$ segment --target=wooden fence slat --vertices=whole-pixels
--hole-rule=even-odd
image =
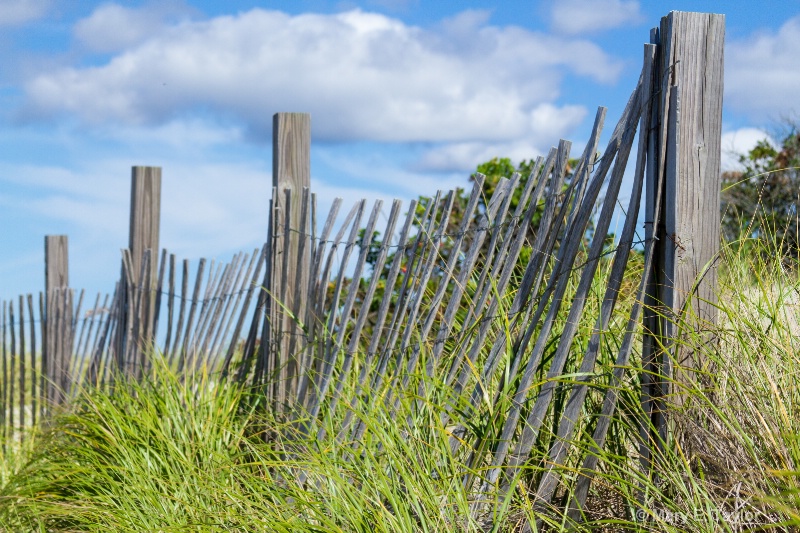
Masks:
[[[9,391],[8,398],[9,434],[12,439],[14,438],[15,430],[14,416],[15,388],[15,369],[17,361],[16,346],[16,339],[14,313],[14,301],[9,299],[8,306],[9,328],[10,336],[9,371]]]
[[[442,278],[432,301],[431,308],[420,333],[421,338],[428,338],[431,329],[439,314],[439,307],[445,295],[457,263],[459,259],[466,235],[469,231],[483,189],[484,177],[480,175],[475,175],[473,189],[462,216],[462,220],[457,231],[457,236],[452,246]],[[452,293],[436,336],[436,340],[426,365],[426,373],[428,377],[432,377],[435,364],[444,346],[444,335],[449,332],[457,309],[457,305],[461,300],[461,296],[468,282],[467,278],[472,270],[472,265],[465,260],[461,265],[461,269],[458,276],[455,280]],[[414,348],[413,358],[417,357],[421,348],[421,343]]]
[[[510,281],[520,253],[528,236],[528,229],[539,206],[539,200],[544,190],[544,185],[547,181],[547,175],[540,173],[545,165],[541,156],[535,163],[528,181],[527,190],[536,182],[536,186],[532,194],[523,218],[512,241],[509,234],[504,241],[510,242],[510,248],[497,285],[493,292],[497,294],[505,294],[505,289]],[[496,339],[485,363],[481,379],[486,379],[493,374],[499,361],[499,355],[507,339],[501,334]],[[489,329],[490,320],[483,320],[479,326],[477,335],[468,358],[471,361],[477,358],[477,351],[483,344]],[[509,314],[512,318],[512,324],[509,331],[513,332],[517,329],[518,311],[514,311],[526,297],[520,288],[516,293]],[[488,318],[494,318],[499,304],[499,298],[493,298],[485,312]],[[525,203],[521,201],[514,218],[518,218]],[[464,377],[456,385],[456,390],[460,390]],[[555,162],[555,152],[551,152],[553,162]],[[527,198],[528,194],[524,193],[523,198]]]
[[[200,351],[212,312],[217,303],[216,296],[221,285],[222,280],[227,272],[227,264],[224,269],[222,264],[217,264],[215,270],[213,259],[210,264],[209,275],[201,305],[196,325],[193,329],[193,333],[191,343],[191,362],[190,366],[193,372],[197,371],[198,362],[202,359],[202,355]]]
[[[286,395],[296,403],[300,378],[299,373],[303,366],[302,353],[306,346],[303,318],[305,314],[310,263],[312,257],[309,243],[308,220],[311,213],[311,196],[309,187],[302,187],[301,210],[299,220],[300,226],[296,229],[297,255],[294,267],[295,277],[294,293],[292,297],[291,306],[292,316],[288,352],[290,358],[289,379]]]
[[[100,301],[101,295],[98,291],[94,305],[91,309],[87,311],[83,319],[83,326],[76,345],[76,357],[80,358],[82,364],[78,375],[85,379],[85,373],[90,366],[92,359],[88,351],[88,345],[90,344],[97,315],[103,313],[100,309]],[[88,328],[85,326],[88,320]],[[84,329],[86,334],[84,335]]]
[[[388,273],[384,287],[384,293],[380,303],[377,316],[374,323],[372,336],[366,352],[365,360],[361,370],[351,404],[355,405],[359,401],[365,383],[367,379],[382,338],[383,329],[388,313],[395,285],[401,268],[403,253],[407,244],[409,232],[413,222],[417,204],[416,200],[412,200],[409,205],[409,209],[398,239],[397,249]],[[352,410],[347,413],[339,433],[339,442],[343,441],[352,420]],[[391,234],[387,231],[384,236],[380,255],[386,255],[390,246]],[[401,204],[397,199],[393,205],[393,213],[399,211]],[[379,374],[382,362],[377,365]]]
[[[19,422],[20,432],[23,432],[25,428],[26,383],[26,369],[25,365],[26,355],[25,328],[25,319],[24,298],[21,294],[18,301],[19,303],[19,336],[20,342],[19,365]]]
[[[3,377],[2,402],[2,409],[0,416],[2,416],[3,452],[5,456],[7,450],[8,436],[8,426],[14,424],[8,424],[8,414],[11,410],[8,400],[9,396],[9,365],[7,347],[8,315],[7,310],[7,301],[0,301],[2,308],[2,371]]]
[[[233,292],[227,298],[221,322],[219,327],[209,349],[214,358],[214,368],[216,368],[217,364],[226,358],[219,352],[222,343],[227,337],[231,325],[234,318],[238,313],[240,300],[243,294],[247,290],[245,284],[249,278],[256,261],[259,250],[255,249],[252,254],[245,253],[240,260],[240,268],[238,268],[236,276],[232,283],[231,287]]]
[[[168,359],[168,363],[171,369],[177,353],[181,358],[184,319],[186,304],[188,298],[189,270],[189,261],[184,259],[182,263],[182,275],[180,299],[180,304],[177,323],[175,329],[175,338],[173,348]]]
[[[168,284],[169,286],[167,298],[167,328],[163,351],[163,356],[165,361],[170,361],[170,351],[173,332],[173,325],[175,302],[175,254],[169,254],[169,263]]]
[[[359,254],[345,303],[341,312],[341,318],[335,340],[331,346],[330,360],[335,361],[342,350],[344,339],[348,324],[351,319],[351,314],[357,295],[362,272],[369,252],[372,237],[383,202],[379,199],[374,204],[369,220],[364,230]],[[333,365],[331,365],[329,374],[325,376],[326,380],[322,382],[316,406],[312,406],[310,419],[312,424],[316,414],[312,408],[319,408],[327,392],[332,377]],[[343,384],[350,370],[353,359],[353,351],[345,350],[341,369],[338,378],[338,385]],[[334,390],[328,407],[329,411],[334,411],[338,401],[341,386],[337,386]],[[360,323],[363,327],[363,322],[359,316],[356,321],[354,329],[351,333],[351,339],[356,341],[360,334]],[[347,262],[343,260],[340,278]],[[325,428],[320,428],[319,432],[323,432]],[[319,433],[321,439],[324,433]]]
[[[292,190],[288,188],[283,191],[285,198],[284,204],[283,229],[281,238],[282,248],[280,265],[281,273],[279,280],[273,281],[272,289],[279,288],[279,297],[272,307],[272,323],[275,342],[270,343],[270,348],[275,351],[267,356],[274,362],[273,371],[269,374],[272,384],[274,408],[279,413],[283,413],[288,405],[287,393],[290,376],[296,369],[292,355],[288,351],[288,337],[292,336],[296,328],[293,320],[289,315],[293,306],[293,302],[289,301],[289,277],[296,277],[297,273],[289,273],[290,256],[297,247],[297,236],[292,234],[293,228],[293,222],[297,222],[295,214],[296,208],[292,196]]]
[[[352,302],[349,295],[345,303],[345,308],[337,313],[343,288],[346,268],[351,254],[355,246],[366,201],[361,199],[357,205],[358,210],[353,221],[349,235],[341,261],[330,305],[331,310],[325,333],[325,344],[319,376],[316,382],[313,396],[308,408],[309,419],[313,421],[316,416],[326,394],[334,369],[335,361],[339,352],[338,347],[341,341],[338,337],[339,332],[343,335],[347,317],[343,316],[345,309],[349,315],[347,303]],[[377,215],[374,209],[371,219],[373,229]],[[341,318],[338,325],[339,329],[335,337],[337,314]]]
[[[585,384],[594,368],[600,347],[600,334],[606,330],[617,300],[635,234],[643,187],[648,137],[647,131],[650,119],[650,98],[644,98],[639,143],[633,186],[624,224],[618,247],[615,252],[599,316],[578,371],[577,381],[582,383],[572,385],[558,426],[556,438],[550,451],[545,473],[540,481],[535,504],[540,508],[549,504],[558,482],[558,475],[554,467],[564,463],[571,439],[588,391],[588,385]],[[642,75],[642,92],[646,95],[651,94],[652,58],[645,57]],[[510,471],[506,479],[513,477],[514,472]],[[614,170],[620,166],[620,160]],[[504,492],[510,489],[506,486]]]
[[[327,279],[320,277],[323,261],[328,243],[328,239],[341,206],[342,198],[335,198],[330,209],[319,240],[319,245],[313,250],[307,297],[311,305],[306,306],[305,322],[308,339],[307,352],[301,363],[302,372],[300,372],[297,396],[298,406],[305,407],[309,382],[309,371],[316,366],[316,336],[323,317],[319,312],[317,302],[324,297],[324,293],[327,289]]]
[[[210,345],[214,339],[216,333],[222,325],[225,319],[223,312],[227,309],[229,303],[233,295],[233,291],[232,287],[236,277],[241,269],[242,265],[242,255],[241,252],[235,255],[230,263],[226,264],[223,274],[214,297],[214,304],[213,311],[209,313],[210,318],[201,345],[200,351],[203,365],[211,365],[215,355],[209,351]]]
[[[155,288],[155,293],[154,312],[152,324],[152,333],[151,333],[154,344],[158,334],[158,330],[163,290],[167,253],[167,249],[162,249],[161,256],[158,265],[158,276]]]
[[[343,238],[346,231],[354,217],[358,216],[359,220],[363,212],[364,200],[356,203],[346,216],[333,240],[331,248],[325,259],[325,266],[318,280],[316,291],[316,301],[311,304],[314,309],[315,317],[319,317],[320,324],[313,323],[309,328],[313,333],[312,342],[317,341],[309,348],[309,352],[315,352],[313,356],[309,355],[307,365],[308,371],[301,378],[298,390],[298,407],[308,409],[307,402],[311,401],[311,395],[317,392],[311,388],[313,383],[316,387],[324,362],[325,346],[329,330],[327,325],[323,326],[322,321],[325,316],[324,308],[327,295],[328,282],[337,249]],[[325,248],[324,244],[320,246],[319,255],[315,263],[321,262]],[[332,223],[332,213],[327,218]],[[323,331],[320,333],[316,333],[321,327]],[[336,309],[332,304],[329,309]],[[326,221],[326,230],[328,225]]]
[[[30,361],[31,413],[31,426],[35,426],[37,421],[37,389],[36,384],[38,372],[36,362],[36,343],[35,322],[33,308],[33,299],[32,294],[28,293],[26,297],[28,310],[30,338]]]
[[[244,376],[247,368],[255,360],[255,367],[253,372],[252,381],[254,385],[264,385],[264,376],[271,373],[270,365],[274,364],[274,359],[270,357],[274,352],[272,348],[273,337],[271,329],[273,316],[274,298],[278,289],[272,289],[273,271],[279,268],[276,258],[281,247],[278,234],[281,223],[282,212],[279,203],[277,188],[273,186],[273,192],[269,204],[269,212],[266,268],[262,285],[263,289],[259,295],[256,312],[245,347],[245,359],[248,363],[240,368],[240,376]],[[263,388],[269,401],[273,398],[270,386]],[[261,330],[260,344],[256,346],[259,328],[258,322],[261,323]]]
[[[610,141],[600,168],[588,189],[574,228],[568,229],[568,241],[563,244],[558,254],[564,258],[560,262],[562,270],[553,300],[537,338],[533,351],[529,356],[524,372],[520,380],[510,408],[505,418],[501,436],[494,450],[490,468],[487,473],[480,492],[486,494],[495,483],[511,446],[513,436],[516,431],[520,415],[548,339],[552,325],[560,308],[561,301],[569,280],[568,270],[570,270],[578,250],[583,231],[589,219],[595,202],[612,161],[610,153],[615,155],[619,150],[623,133],[627,132],[630,126],[638,117],[636,112],[641,98],[641,85],[638,84]],[[514,358],[519,360],[526,346],[521,346]],[[532,324],[527,328],[530,330],[536,325]],[[480,507],[476,505],[475,512]]]
[[[393,351],[395,351],[395,344],[402,329],[400,325],[404,322],[405,314],[408,309],[413,290],[412,286],[419,277],[423,263],[424,251],[428,244],[427,236],[432,234],[437,212],[441,197],[441,191],[437,191],[436,195],[427,202],[423,214],[418,220],[418,233],[412,238],[412,242],[402,250],[398,250],[397,254],[402,261],[404,253],[408,259],[389,328],[389,337],[384,342],[378,366],[373,375],[371,389],[376,390],[381,384]],[[416,214],[409,209],[409,217],[412,222]],[[386,298],[392,298],[387,293]]]
[[[496,221],[505,219],[518,182],[518,173],[506,186],[500,209],[495,217],[488,246],[489,252],[482,267],[480,276],[475,292],[477,298],[473,297],[470,306],[472,320],[478,324],[478,333],[473,337],[472,346],[469,351],[467,359],[470,363],[463,366],[458,380],[455,385],[456,394],[460,393],[471,369],[475,367],[478,356],[484,344],[485,336],[494,318],[494,310],[486,309],[487,302],[496,288],[496,280],[497,274],[496,263],[502,264],[505,260],[502,249],[504,245],[503,240],[500,236],[503,231],[503,224]]]
[[[247,255],[242,252],[238,252],[232,259],[231,263],[226,265],[226,271],[223,275],[223,279],[218,290],[218,296],[216,297],[215,308],[200,350],[203,355],[202,363],[210,368],[214,366],[214,362],[217,354],[213,352],[214,344],[227,318],[227,313],[234,295],[236,283],[239,281]]]
[[[209,306],[211,305],[212,295],[219,277],[221,266],[212,259],[208,262],[209,266],[207,279],[203,285],[203,276],[199,276],[196,282],[196,287],[205,287],[200,289],[203,293],[202,298],[199,292],[196,292],[192,299],[192,305],[199,305],[199,309],[197,312],[197,319],[193,322],[187,322],[187,328],[184,343],[187,347],[185,354],[184,365],[194,371],[200,339],[203,332]]]
[[[185,330],[178,361],[178,373],[182,372],[190,354],[190,342],[195,313],[203,280],[203,275],[206,263],[206,259],[202,257],[199,261],[192,298],[190,303],[188,316],[186,322]]]
[[[266,261],[267,245],[265,244],[261,249],[258,255],[258,263],[251,279],[247,293],[236,325],[232,337],[229,347],[222,365],[221,374],[223,378],[227,377],[230,364],[234,356],[240,334],[249,309],[252,296],[258,286],[257,281],[261,273],[261,270]],[[237,381],[242,383],[246,365],[243,359]],[[258,317],[259,307],[257,306],[252,321],[253,325],[257,325],[258,321]],[[264,290],[259,289],[259,300],[264,293]],[[246,351],[243,350],[243,357],[244,359]]]
[[[646,243],[643,274],[638,292],[631,311],[625,335],[619,351],[592,438],[593,445],[601,450],[604,446],[612,415],[616,407],[619,387],[628,364],[634,338],[638,328],[639,316],[647,305],[646,295],[653,281],[654,272],[653,268],[658,242],[654,237],[654,232],[650,231]],[[656,127],[652,127],[648,136],[647,193],[646,206],[647,212],[646,227],[654,228],[660,223],[664,174],[657,175],[654,146],[656,141]],[[599,461],[599,454],[587,453],[584,459],[576,485],[574,495],[569,505],[569,516],[575,520],[579,519],[585,505],[593,475]],[[679,103],[677,90],[671,97],[669,124],[670,131],[676,131]],[[642,447],[646,447],[649,423],[643,423],[644,437]],[[646,45],[646,55],[655,55],[655,46]],[[650,117],[652,124],[659,119],[655,108]],[[654,85],[650,91],[656,91],[659,85]],[[649,469],[649,463],[644,463],[645,468]],[[653,74],[658,80],[658,71]]]
[[[107,294],[104,303],[104,308],[109,309],[105,317],[105,321],[99,324],[96,337],[92,346],[91,355],[91,363],[88,372],[89,383],[96,385],[100,385],[103,381],[103,355],[106,338],[114,338],[109,336],[111,327],[115,320],[117,309],[117,297],[119,290],[119,281],[115,286],[111,303],[109,307],[105,306],[109,299]]]
[[[351,358],[356,354],[360,344],[362,333],[367,321],[374,296],[381,279],[380,274],[383,270],[394,233],[401,206],[400,200],[394,200],[387,222],[387,225],[383,233],[384,237],[383,241],[373,264],[373,269],[369,285],[366,291],[362,305],[345,355]],[[359,375],[352,405],[357,401],[369,367],[372,361],[367,352],[367,356],[363,362]],[[343,439],[352,417],[353,411],[348,410],[344,421],[337,435],[339,442]],[[336,385],[335,395],[336,399],[341,396],[345,380],[339,380]],[[369,247],[373,239],[369,235],[369,239],[361,246]],[[392,290],[385,286],[384,290]]]
[[[490,230],[494,231],[492,224],[505,199],[506,185],[507,181],[502,177],[488,204],[486,211],[480,219],[471,247],[465,258],[465,265],[469,266],[468,270],[472,271],[482,249],[486,236]],[[445,379],[445,385],[450,386],[458,373],[464,358],[468,344],[466,340],[473,334],[468,328],[463,328],[456,345],[458,349],[453,356],[450,368]],[[474,317],[476,313],[474,302],[471,300],[466,313],[466,317]],[[464,279],[462,285],[466,287],[467,279]]]

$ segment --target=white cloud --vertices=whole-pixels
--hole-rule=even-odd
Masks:
[[[163,30],[166,24],[188,14],[189,10],[181,4],[173,1],[164,1],[138,8],[130,8],[115,4],[104,4],[95,9],[90,16],[77,22],[74,28],[75,38],[88,49],[95,52],[115,52],[139,43]]]
[[[553,3],[551,14],[551,24],[556,31],[564,34],[573,35],[598,32],[604,30],[616,28],[631,24],[639,24],[643,19],[638,0],[560,0]]]
[[[40,18],[46,13],[51,4],[51,0],[0,0],[0,26],[9,26],[21,24]]]
[[[777,32],[758,33],[746,39],[729,42],[725,52],[725,104],[758,120],[774,120],[779,116],[800,110],[797,99],[800,89],[800,56],[796,52],[800,47],[800,15],[786,21]]]
[[[725,171],[740,170],[739,156],[748,153],[759,141],[766,140],[771,144],[776,145],[775,141],[765,131],[755,128],[747,127],[723,133],[721,139],[721,170]]]
[[[485,14],[469,11],[428,31],[382,15],[353,11],[332,15],[305,14],[297,16],[257,9],[239,15],[219,17],[204,22],[185,22],[165,29],[121,53],[102,66],[66,69],[38,74],[26,86],[27,104],[22,115],[31,119],[70,114],[89,124],[153,125],[202,112],[243,122],[249,135],[267,139],[274,111],[310,111],[316,140],[430,141],[434,142],[503,141],[539,135],[548,131],[535,120],[541,105],[557,99],[561,77],[568,70],[602,83],[614,82],[621,71],[621,63],[607,56],[597,45],[581,39],[563,39],[519,28],[487,26]]]
[[[520,161],[534,158],[540,155],[545,155],[550,146],[560,138],[567,137],[586,115],[586,109],[581,106],[566,106],[559,108],[550,104],[542,104],[533,113],[533,121],[539,134],[520,140],[501,142],[464,142],[447,144],[431,149],[421,157],[416,166],[421,170],[448,171],[461,171],[472,172],[478,164],[489,160],[494,157],[509,157],[515,164]]]

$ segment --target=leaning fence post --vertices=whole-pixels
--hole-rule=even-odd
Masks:
[[[49,401],[57,405],[63,402],[69,384],[67,375],[71,356],[73,332],[72,327],[72,308],[69,290],[68,235],[49,235],[44,238],[45,256],[45,307],[46,311],[41,372],[47,381],[45,402]]]
[[[130,262],[123,261],[123,269],[121,277],[117,334],[117,359],[123,371],[134,375],[142,370],[148,349],[152,346],[155,309],[157,276],[160,226],[161,167],[133,166],[131,176],[131,200],[128,250],[130,254]],[[127,323],[135,325],[133,329],[126,327]],[[130,332],[134,338],[127,338]],[[146,269],[142,271],[143,261]]]
[[[297,336],[303,332],[298,320],[305,316],[308,279],[310,267],[310,244],[308,240],[308,211],[303,207],[310,188],[310,148],[311,140],[310,115],[306,113],[276,113],[273,118],[273,208],[270,213],[270,233],[269,274],[266,279],[268,326],[264,332],[263,355],[270,359],[265,367],[273,372],[265,377],[272,383],[271,388],[276,409],[281,410],[294,399],[297,389],[298,355],[295,348]]]
[[[657,71],[653,95],[660,108],[655,144],[649,152],[656,158],[656,175],[648,181],[648,189],[656,183],[662,183],[659,225],[653,230],[657,239],[654,266],[646,303],[660,309],[646,313],[644,326],[652,335],[645,337],[643,359],[648,379],[643,379],[643,402],[650,417],[652,438],[659,444],[665,442],[667,434],[665,404],[684,405],[686,398],[680,386],[670,389],[670,383],[685,383],[695,379],[694,372],[707,367],[702,355],[681,342],[678,321],[700,334],[716,322],[717,280],[716,264],[720,242],[720,153],[725,15],[673,11],[663,18],[653,40],[658,46]],[[656,195],[647,191],[647,216],[652,220]]]

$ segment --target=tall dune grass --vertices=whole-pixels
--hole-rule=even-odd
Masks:
[[[594,422],[591,414],[605,391],[634,291],[628,290],[603,340],[604,347],[583,425],[572,440],[570,457],[558,473],[563,481],[550,508],[535,510],[535,491],[554,432],[544,430],[514,492],[482,513],[474,513],[474,494],[465,478],[480,479],[486,468],[482,461],[469,462],[469,446],[453,447],[455,429],[465,442],[483,435],[491,445],[492,413],[481,408],[463,429],[442,422],[444,413],[458,412],[460,399],[422,374],[393,402],[384,402],[389,385],[370,391],[353,405],[343,400],[321,417],[324,430],[309,436],[268,413],[258,392],[200,373],[196,381],[184,381],[159,363],[142,383],[120,381],[112,393],[87,389],[68,407],[38,429],[31,445],[6,456],[0,467],[0,531],[508,531],[564,528],[645,531],[739,531],[769,527],[800,528],[800,285],[797,259],[781,258],[763,241],[742,241],[725,246],[720,257],[719,321],[710,331],[696,332],[693,317],[685,317],[677,324],[682,347],[702,352],[707,365],[687,384],[674,384],[686,401],[670,410],[674,436],[661,451],[655,449],[656,480],[643,472],[638,453],[641,416],[639,397],[640,360],[634,357],[619,391],[620,404],[603,451],[592,447],[590,437]],[[580,458],[587,453],[600,454],[600,464],[584,515],[577,522],[563,511],[580,472]],[[358,443],[339,438],[338,431],[349,409],[367,429]],[[591,335],[591,320],[579,334],[578,346]],[[600,303],[602,292],[586,307],[589,316]],[[354,378],[343,385],[346,393],[356,391]]]

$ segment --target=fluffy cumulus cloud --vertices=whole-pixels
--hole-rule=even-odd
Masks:
[[[51,0],[0,0],[0,27],[16,25],[31,21],[44,16],[51,4]]]
[[[551,12],[551,24],[556,31],[564,34],[573,35],[597,32],[618,27],[629,24],[636,24],[643,20],[638,0],[560,0],[554,3]]]
[[[515,163],[539,155],[546,154],[549,147],[557,142],[559,138],[564,138],[582,121],[586,114],[586,109],[581,106],[566,106],[561,108],[548,104],[543,104],[536,109],[532,117],[532,127],[537,131],[523,139],[500,142],[478,142],[470,141],[450,143],[430,149],[420,159],[416,166],[419,170],[430,171],[449,171],[453,170],[472,171],[479,164],[495,157],[508,157]]]
[[[762,130],[755,128],[747,127],[723,133],[721,139],[721,170],[726,171],[738,170],[742,167],[739,161],[739,156],[748,153],[759,141],[766,140],[775,146],[776,144],[769,134]]]
[[[563,74],[570,72],[601,83],[615,82],[623,66],[591,42],[580,39],[565,39],[516,27],[499,27],[488,24],[486,13],[468,11],[429,30],[415,27],[386,16],[357,10],[331,15],[309,14],[290,16],[281,12],[256,9],[242,14],[171,25],[143,38],[137,29],[127,38],[137,42],[99,66],[66,68],[37,75],[27,83],[23,116],[30,120],[70,115],[89,125],[153,125],[196,114],[218,116],[241,123],[247,136],[268,140],[274,111],[306,111],[312,114],[315,139],[333,141],[365,140],[397,142],[506,142],[523,138],[552,137],[551,115],[562,115],[567,122],[574,120],[576,108],[554,106]],[[92,18],[122,13],[119,7],[107,6],[80,24],[92,25]]]
[[[189,14],[190,10],[182,4],[174,1],[165,1],[137,8],[130,8],[115,4],[104,4],[97,8],[90,16],[79,21],[74,28],[74,33],[76,40],[91,51],[104,53],[115,52],[139,43],[156,34],[167,24],[181,19]]]
[[[775,120],[780,116],[800,111],[797,96],[800,92],[800,55],[796,54],[800,46],[800,15],[786,21],[777,32],[759,33],[745,39],[728,42],[726,49],[725,82],[725,104],[738,112],[743,113],[758,121]]]

